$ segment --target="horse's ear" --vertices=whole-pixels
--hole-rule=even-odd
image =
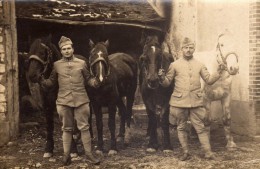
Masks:
[[[92,49],[94,47],[94,43],[90,38],[89,40],[89,44]]]
[[[109,40],[106,40],[105,43],[104,43],[107,48],[109,45]]]
[[[49,47],[50,46],[52,41],[52,34],[50,34],[47,36],[46,43]]]

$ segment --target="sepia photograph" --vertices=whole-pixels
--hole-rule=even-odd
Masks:
[[[260,169],[260,0],[255,0],[0,0],[0,169],[178,169]]]

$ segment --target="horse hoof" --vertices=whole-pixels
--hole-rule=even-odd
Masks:
[[[117,140],[117,142],[123,142],[124,138],[123,140],[123,137],[120,136],[120,138],[118,135]]]
[[[147,147],[146,152],[151,153],[157,152],[156,151],[156,149],[152,148],[148,148]]]
[[[96,150],[95,153],[100,156],[103,156],[103,151],[99,150]]]
[[[78,154],[76,153],[72,153],[70,154],[71,158],[77,158],[78,156]]]
[[[129,144],[131,137],[131,130],[128,126],[126,129],[125,136],[125,144]]]
[[[236,143],[232,142],[229,142],[226,146],[227,150],[231,151],[236,149],[237,147]]]
[[[167,149],[168,150],[163,150],[163,153],[168,154],[174,153],[173,152],[173,150]]]
[[[53,154],[51,153],[44,153],[43,158],[49,158],[53,156]]]
[[[108,154],[108,156],[113,156],[117,154],[117,151],[115,150],[110,150]]]

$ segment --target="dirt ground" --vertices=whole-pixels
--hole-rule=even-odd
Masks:
[[[45,133],[44,120],[41,114],[36,115],[29,115],[23,125],[21,125],[20,134],[18,138],[10,142],[6,145],[0,148],[0,169],[29,169],[33,168],[56,169],[68,168],[71,169],[97,168],[104,169],[165,169],[246,169],[260,169],[260,143],[246,138],[235,136],[235,140],[239,148],[228,152],[225,148],[225,143],[223,131],[221,127],[219,129],[211,131],[211,141],[213,150],[218,156],[222,157],[223,161],[204,160],[197,137],[191,136],[189,141],[192,157],[191,159],[185,162],[178,160],[178,157],[181,152],[180,145],[177,140],[176,132],[171,129],[171,141],[173,145],[173,153],[169,154],[165,154],[159,149],[156,153],[150,154],[145,152],[147,143],[146,134],[146,125],[145,121],[132,125],[132,135],[131,144],[126,147],[120,144],[118,146],[119,151],[117,155],[110,157],[105,153],[100,166],[85,165],[81,160],[73,161],[71,165],[67,167],[62,167],[62,142],[61,137],[60,124],[58,120],[55,120],[55,148],[53,158],[47,159],[42,158],[44,150],[45,139]],[[109,133],[107,127],[107,119],[105,115],[104,122],[104,132],[105,148],[108,152],[109,144]],[[96,145],[95,138],[92,146]],[[29,122],[38,122],[36,123],[27,123]],[[93,132],[96,132],[95,127]]]

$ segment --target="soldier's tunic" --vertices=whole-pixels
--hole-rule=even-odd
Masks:
[[[174,79],[174,90],[169,103],[170,105],[170,123],[177,123],[178,127],[177,128],[180,141],[182,144],[184,151],[187,151],[187,144],[186,142],[187,138],[186,131],[187,123],[189,116],[191,122],[199,135],[200,141],[205,150],[210,150],[210,145],[206,138],[209,128],[204,125],[208,117],[205,109],[203,106],[203,100],[201,88],[200,77],[208,84],[212,84],[220,78],[220,75],[217,73],[210,76],[210,75],[205,65],[193,58],[188,60],[183,57],[172,63],[166,73],[165,80],[160,83],[164,86],[169,86]]]

